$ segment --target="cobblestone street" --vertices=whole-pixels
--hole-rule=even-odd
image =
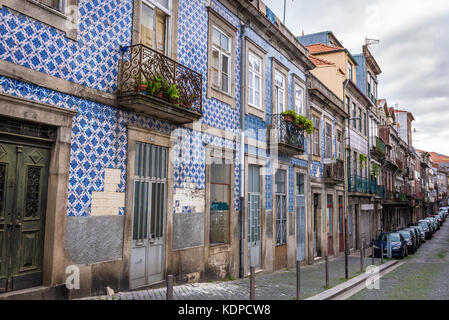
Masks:
[[[250,284],[249,278],[230,281],[221,281],[174,286],[174,300],[249,300]],[[256,275],[256,300],[292,300],[296,299],[296,270],[287,270],[270,274],[260,275]],[[301,298],[304,299],[313,296],[326,290],[325,285],[325,262],[319,262],[314,265],[302,267],[301,272]],[[153,289],[129,292],[117,293],[113,297],[107,296],[91,297],[86,299],[105,299],[109,300],[113,299],[134,300],[164,300],[166,297],[166,288]],[[344,255],[330,261],[330,286],[333,287],[344,282]],[[360,256],[353,255],[349,257],[350,269],[350,278],[360,274]],[[367,257],[364,261],[365,268],[372,263],[372,259]],[[376,264],[380,264],[380,259],[375,259]]]
[[[433,239],[423,244],[416,254],[410,256],[404,259],[405,263],[390,273],[381,278],[380,283],[380,290],[372,290],[364,289],[350,298],[352,300],[449,300],[449,219],[434,236]]]

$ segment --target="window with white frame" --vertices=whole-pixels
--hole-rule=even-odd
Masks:
[[[350,80],[353,80],[353,68],[351,63],[349,61],[348,64],[348,76]]]
[[[213,25],[212,28],[212,87],[222,92],[227,94],[231,94],[230,88],[231,88],[231,43],[231,37],[229,36],[217,26]]]
[[[332,127],[330,124],[326,123],[325,128],[325,158],[327,159],[331,159],[332,157]]]
[[[275,91],[275,109],[277,114],[281,114],[282,112],[286,111],[285,94],[286,85],[285,76],[280,72],[276,70],[275,73],[274,81]]]
[[[337,151],[337,159],[342,160],[342,154],[343,156],[342,147],[342,132],[341,130],[337,130]]]
[[[313,134],[313,155],[318,156],[320,156],[320,119],[317,117],[312,117],[314,131]]]
[[[141,43],[165,55],[168,55],[168,43],[167,38],[170,39],[169,28],[168,28],[171,15],[171,0],[142,0],[141,18],[140,37]]]
[[[258,109],[262,109],[262,59],[249,50],[248,55],[248,104]]]
[[[304,99],[305,91],[303,87],[297,83],[295,85],[295,110],[297,114],[304,115],[305,112],[304,107]]]

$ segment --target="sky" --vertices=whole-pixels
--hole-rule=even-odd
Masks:
[[[418,149],[449,155],[449,1],[445,0],[311,0],[286,0],[286,25],[295,35],[308,34],[323,31],[332,31],[335,35],[352,54],[361,53],[365,38],[381,40],[379,44],[370,46],[370,50],[381,68],[383,73],[379,76],[379,98],[386,98],[390,107],[397,105],[399,109],[408,111],[413,113],[415,120],[413,127],[416,131],[413,136],[413,146]],[[263,0],[282,22],[284,0]]]

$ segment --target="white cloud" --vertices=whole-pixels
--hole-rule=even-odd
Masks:
[[[414,144],[417,148],[449,155],[449,112],[445,110],[449,108],[449,42],[446,35],[449,28],[449,0],[370,0],[317,0],[313,1],[299,0],[287,1],[287,9],[286,24],[294,34],[300,35],[303,29],[306,34],[328,30],[332,31],[353,54],[360,53],[366,37],[381,40],[380,44],[370,47],[383,72],[380,78],[379,93],[392,105],[398,103],[401,109],[406,109],[414,114],[416,121],[414,125],[417,131]],[[264,0],[282,21],[284,0]]]

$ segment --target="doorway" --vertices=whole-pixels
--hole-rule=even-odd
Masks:
[[[0,134],[0,292],[13,291],[42,285],[42,266],[44,246],[44,234],[50,153],[51,145],[37,147],[37,143],[24,141],[24,143],[5,143]]]
[[[131,261],[130,270],[130,287],[135,288],[164,280],[165,254],[165,237],[167,166],[167,148],[145,143],[136,142],[134,184],[132,243]]]
[[[249,165],[248,168],[248,266],[256,267],[256,269],[261,267],[261,227],[260,223],[261,213],[261,194],[260,171],[260,167],[253,165]]]
[[[339,195],[341,196],[338,196],[339,224],[339,252],[343,252],[344,250],[344,224],[343,205],[343,196]]]
[[[296,173],[296,215],[297,227],[296,225],[297,231],[297,257],[298,261],[305,261],[306,257],[306,232],[305,223],[306,225],[305,216],[305,191],[304,174]]]
[[[320,229],[319,223],[321,218],[320,211],[320,195],[318,194],[314,194],[313,197],[313,239],[314,253],[314,257],[318,257],[321,256],[321,245],[320,238],[318,234],[318,232]]]
[[[275,213],[276,221],[275,225],[276,235],[275,260],[275,269],[279,270],[287,267],[287,206],[286,183],[286,170],[277,169],[275,176]]]
[[[329,256],[334,255],[333,240],[333,196],[328,194],[327,199],[327,208],[328,234],[328,254]]]

